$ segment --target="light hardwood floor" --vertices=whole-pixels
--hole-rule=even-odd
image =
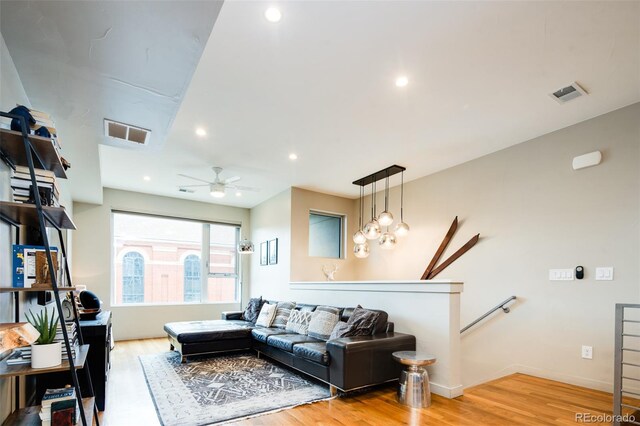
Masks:
[[[403,425],[576,425],[576,413],[587,413],[598,415],[611,413],[612,399],[610,394],[521,374],[516,374],[465,390],[465,395],[452,401],[435,395],[430,409],[412,409],[399,405],[395,400],[395,387],[391,385],[368,392],[303,406],[235,423],[241,425]],[[109,426],[132,425],[154,426],[159,424],[138,358],[140,354],[168,351],[167,339],[146,339],[121,342],[117,342],[113,354],[113,361],[108,390],[107,410],[102,415],[102,424]]]

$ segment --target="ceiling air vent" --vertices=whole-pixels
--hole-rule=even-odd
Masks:
[[[146,129],[127,124],[114,121],[108,119],[104,119],[105,135],[123,141],[134,144],[136,146],[143,146],[148,144],[150,137],[151,131]]]
[[[551,97],[561,104],[565,103],[587,94],[587,93],[578,83],[574,82],[573,83],[554,92],[550,94]]]
[[[190,193],[195,193],[195,190],[190,189],[181,187],[177,190],[179,190],[179,192],[187,193],[192,194]]]

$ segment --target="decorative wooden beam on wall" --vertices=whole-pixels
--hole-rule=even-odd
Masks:
[[[458,217],[456,216],[443,240],[423,274],[420,280],[428,280],[432,279],[473,247],[479,240],[480,234],[477,234],[473,237],[464,245],[438,266],[435,266],[452,239],[457,230],[458,222]]]

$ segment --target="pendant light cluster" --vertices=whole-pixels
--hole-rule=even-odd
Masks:
[[[378,244],[382,249],[390,250],[396,247],[398,237],[406,236],[409,231],[409,225],[404,222],[403,209],[404,196],[403,185],[403,176],[405,168],[400,166],[395,165],[358,180],[352,183],[360,186],[359,209],[359,224],[357,232],[353,235],[354,247],[354,255],[359,258],[365,258],[369,256],[370,252],[369,241],[377,240]],[[397,173],[401,173],[401,200],[400,221],[395,227],[392,232],[390,228],[394,221],[394,216],[389,210],[389,177]],[[385,180],[385,189],[384,193],[385,197],[384,210],[377,216],[376,182],[383,179]],[[371,218],[363,227],[363,222],[365,191],[365,186],[371,183]]]

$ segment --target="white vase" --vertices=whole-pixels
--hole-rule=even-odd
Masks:
[[[61,341],[49,344],[35,344],[31,345],[31,364],[32,368],[48,368],[60,365],[62,361],[61,350]]]

